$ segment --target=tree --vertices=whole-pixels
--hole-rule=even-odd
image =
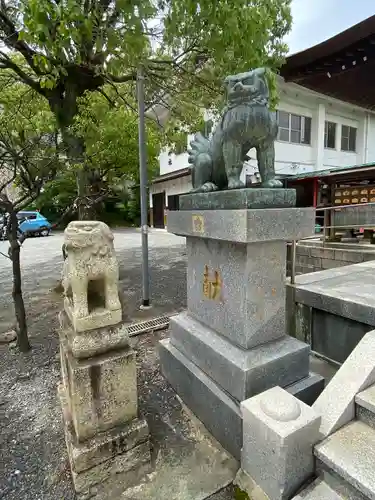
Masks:
[[[13,299],[17,323],[17,342],[21,351],[25,352],[30,349],[28,337],[25,309],[22,292],[22,284],[20,264],[20,248],[24,238],[18,232],[18,225],[17,212],[31,203],[40,193],[45,182],[54,177],[60,166],[56,153],[56,138],[53,115],[43,105],[39,96],[33,95],[29,88],[21,83],[15,83],[3,78],[0,93],[0,103],[2,110],[0,117],[0,172],[2,180],[0,184],[0,212],[7,213],[7,230],[9,242],[9,257],[12,261],[13,283]]]
[[[79,113],[76,118],[73,130],[77,136],[83,140],[85,145],[85,163],[92,172],[97,172],[99,178],[105,177],[110,184],[114,179],[125,176],[128,182],[137,182],[139,177],[138,158],[138,117],[134,107],[137,103],[133,100],[131,108],[124,103],[129,103],[129,96],[123,97],[120,87],[114,90],[111,86],[104,86],[100,92],[88,93],[79,101]],[[163,138],[159,129],[150,121],[147,127],[147,144],[148,170],[150,175],[157,171],[158,164],[158,157],[160,150],[160,144]]]
[[[84,161],[85,144],[82,138],[74,132],[72,126],[79,111],[79,100],[88,92],[100,90],[106,84],[116,87],[118,83],[126,84],[133,101],[137,66],[143,65],[147,76],[149,101],[157,100],[166,94],[177,96],[180,103],[185,102],[189,107],[206,106],[217,102],[219,83],[224,75],[262,65],[277,69],[288,49],[282,40],[291,27],[290,0],[200,0],[137,0],[130,2],[123,0],[0,0],[0,37],[7,50],[0,50],[0,67],[10,69],[16,77],[46,99],[55,117],[65,145],[71,166],[76,164],[78,194],[83,199],[88,193],[88,168]],[[88,208],[81,204],[80,217],[88,217]],[[22,60],[15,58],[15,54],[22,56]]]
[[[74,133],[84,141],[85,151],[83,156],[90,182],[90,196],[93,208],[97,214],[105,202],[111,198],[115,204],[124,208],[124,202],[130,201],[129,187],[139,184],[138,151],[138,139],[137,114],[132,108],[124,105],[124,98],[121,94],[121,88],[115,90],[110,86],[105,86],[101,92],[93,92],[87,93],[79,100],[79,112],[73,126]],[[41,209],[54,221],[61,221],[63,214],[66,220],[75,213],[77,206],[77,198],[75,189],[74,172],[70,169],[64,169],[53,180],[45,185],[43,192],[35,202],[35,206]],[[158,167],[158,159],[161,142],[166,139],[154,122],[149,121],[147,128],[147,142],[148,172],[150,178],[156,174]]]

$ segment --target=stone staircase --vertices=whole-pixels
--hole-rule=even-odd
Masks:
[[[356,419],[352,421],[315,446],[314,453],[316,461],[316,470],[318,478],[307,488],[294,498],[294,500],[359,500],[368,499],[375,500],[375,385],[373,385],[362,392],[358,393],[355,399],[356,409]]]

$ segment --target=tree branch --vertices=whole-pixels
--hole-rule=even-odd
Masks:
[[[26,73],[15,63],[7,56],[4,52],[0,51],[0,68],[13,70],[22,80],[26,84],[28,85],[34,90],[38,93],[44,96],[46,91],[41,87],[40,83],[35,80]]]
[[[138,113],[137,109],[126,101],[126,100],[120,93],[117,86],[115,85],[114,85],[113,81],[109,80],[108,81],[108,82],[112,87],[116,93],[116,94],[124,103],[127,106],[133,111],[136,113]]]
[[[123,83],[131,81],[136,81],[137,79],[137,75],[136,73],[132,73],[128,75],[117,76],[112,74],[108,74],[106,75],[108,79],[115,83]]]
[[[37,75],[42,75],[43,73],[33,61],[33,56],[37,54],[25,41],[19,39],[19,33],[14,23],[10,18],[7,13],[7,7],[4,0],[1,1],[0,16],[0,27],[3,31],[6,36],[3,40],[6,46],[13,49],[22,54],[24,58],[27,62],[30,67],[35,73]]]
[[[102,94],[112,107],[116,107],[116,103],[107,95],[103,89],[99,88],[98,91],[101,95]]]

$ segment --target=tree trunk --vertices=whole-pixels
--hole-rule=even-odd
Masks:
[[[10,231],[9,235],[10,249],[10,256],[12,260],[13,284],[13,289],[12,293],[17,323],[17,344],[21,352],[26,352],[31,349],[28,338],[28,333],[26,319],[26,315],[22,291],[22,285],[20,263],[20,247],[17,236],[18,222],[16,212],[12,210],[10,214]]]
[[[76,172],[76,179],[78,203],[78,220],[90,220],[92,217],[92,210],[90,206],[90,187],[88,177],[88,172],[86,166],[82,160],[84,155],[85,147],[83,140],[79,137],[74,136],[67,130],[65,130],[63,135],[64,141],[67,147],[67,155],[71,165],[79,165]]]
[[[78,203],[78,216],[79,220],[88,220],[93,217],[90,201],[90,188],[88,171],[84,161],[85,146],[84,141],[81,137],[76,136],[71,129],[75,118],[79,111],[78,106],[78,98],[83,95],[83,90],[74,82],[66,82],[64,92],[56,88],[49,98],[50,107],[55,116],[62,135],[63,141],[69,161],[70,165],[77,166],[76,173],[76,179]]]

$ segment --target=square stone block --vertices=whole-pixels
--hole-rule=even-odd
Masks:
[[[309,376],[302,379],[284,388],[286,389],[289,393],[297,398],[309,406],[312,406],[324,390],[325,386],[325,379],[320,375],[314,372],[309,372]]]
[[[134,351],[128,347],[121,350],[82,360],[75,358],[70,351],[65,341],[60,343],[62,378],[68,404],[68,412],[78,441],[83,441],[93,437],[98,433],[129,421],[137,416],[136,360]]]
[[[315,216],[313,208],[270,208],[262,210],[257,209],[219,210],[186,210],[170,211],[168,215],[168,232],[184,236],[190,236],[239,243],[253,243],[271,241],[286,241],[297,240],[314,235]]]
[[[77,472],[72,468],[72,475],[75,491],[79,494],[92,492],[92,488],[98,485],[105,483],[110,480],[116,483],[118,474],[129,473],[126,488],[137,482],[130,479],[132,477],[139,481],[138,469],[140,468],[143,474],[151,471],[151,464],[150,445],[148,441],[140,444],[129,450],[121,454],[114,456],[108,460],[94,467],[81,472]],[[144,468],[145,465],[149,467],[146,471]],[[92,496],[86,496],[91,499]]]
[[[116,325],[122,321],[122,309],[112,310],[101,308],[96,309],[87,316],[82,317],[78,317],[73,310],[71,302],[66,298],[64,300],[64,309],[69,318],[72,323],[73,327],[76,332],[83,332],[112,325]]]
[[[280,500],[289,499],[297,490],[314,473],[314,465],[313,446],[319,441],[319,429],[321,418],[312,408],[306,405],[278,386],[241,403],[241,408],[243,420],[243,442],[241,467],[268,496],[270,500]]]
[[[245,245],[207,239],[188,237],[187,242],[187,287],[188,295],[187,299],[188,311],[203,323],[226,337],[232,342],[246,349],[278,339],[285,335],[285,315],[286,243],[278,241],[263,242]]]
[[[142,483],[144,479],[147,480],[146,476],[153,472],[153,467],[151,463],[147,462],[138,464],[133,468],[122,467],[120,460],[118,460],[120,463],[113,473],[106,476],[108,479],[94,485],[76,495],[76,500],[121,500],[128,490]],[[73,475],[73,481],[75,481],[74,474]]]
[[[129,336],[127,326],[123,324],[94,329],[89,331],[79,333],[75,331],[65,311],[61,311],[59,315],[60,329],[59,334],[62,339],[66,339],[70,350],[75,358],[88,358],[103,353],[123,348],[129,345]]]
[[[286,335],[272,342],[246,350],[238,347],[185,312],[171,318],[170,325],[170,338],[171,344],[181,351],[184,355],[200,368],[233,397],[241,401],[277,385],[283,387],[287,386],[308,376],[309,372],[309,360],[310,346]]]
[[[210,433],[220,442],[222,446],[238,460],[240,459],[240,452],[242,444],[242,421],[239,404],[234,400],[202,371],[174,347],[170,342],[168,338],[159,342],[159,352],[162,372],[171,385],[187,406],[205,426]]]
[[[58,394],[63,411],[65,436],[70,463],[73,470],[77,473],[90,469],[110,459],[119,454],[125,453],[139,445],[149,441],[149,430],[147,422],[143,419],[136,418],[124,424],[99,433],[94,437],[83,442],[78,441],[72,428],[72,424],[69,418],[69,410],[65,389],[62,383],[58,385]]]

